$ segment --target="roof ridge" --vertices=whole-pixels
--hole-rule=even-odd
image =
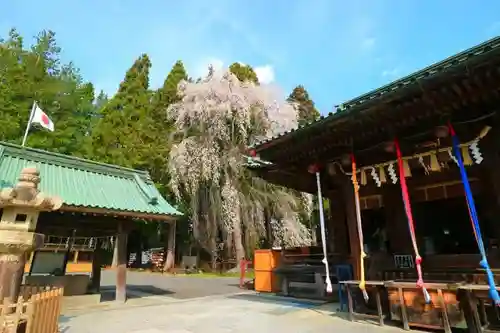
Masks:
[[[136,175],[149,180],[151,175],[146,171],[133,169],[121,166],[98,162],[91,160],[69,155],[62,154],[34,148],[27,147],[23,147],[19,145],[1,141],[0,142],[1,151],[0,158],[5,155],[12,155],[24,158],[31,158],[51,164],[60,164],[63,166],[70,168],[81,169],[92,172],[124,177],[132,178]]]

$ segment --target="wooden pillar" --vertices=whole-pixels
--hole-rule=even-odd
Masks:
[[[98,238],[97,237],[96,243],[96,247],[93,253],[92,264],[92,268],[91,287],[94,292],[99,292],[100,290],[101,274],[102,252],[101,248],[102,244],[102,240]]]
[[[167,244],[167,252],[165,264],[165,270],[167,271],[173,269],[175,266],[175,251],[176,229],[176,222],[175,220],[169,223],[168,239]]]
[[[358,235],[355,203],[353,187],[348,178],[346,177],[342,184],[342,192],[344,200],[345,206],[345,212],[348,235],[349,240],[350,252],[350,260],[353,267],[353,271],[354,279],[360,279],[360,259],[361,249]]]
[[[119,220],[118,229],[118,233],[116,239],[116,255],[116,285],[115,300],[124,303],[126,300],[126,291],[127,257],[127,235],[125,229],[124,222]]]
[[[329,192],[328,196],[330,203],[330,214],[327,220],[328,237],[327,242],[328,248],[330,253],[335,253],[348,255],[350,251],[348,239],[348,235],[345,210],[345,203],[342,194],[338,192]]]
[[[395,254],[413,254],[406,215],[405,216],[404,205],[402,198],[401,190],[398,184],[395,185],[386,183],[382,185],[382,192],[386,218],[385,221],[385,227],[391,251]]]

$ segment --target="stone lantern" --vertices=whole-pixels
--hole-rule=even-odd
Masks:
[[[40,181],[39,171],[34,167],[29,167],[22,170],[17,184],[12,188],[7,188],[0,191],[0,283],[0,300],[7,296],[16,299],[24,272],[25,260],[26,252],[43,246],[44,235],[35,233],[37,223],[40,212],[58,210],[62,205],[62,201],[59,197],[49,196],[39,192],[38,185]]]

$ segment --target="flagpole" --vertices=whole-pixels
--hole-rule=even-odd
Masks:
[[[32,107],[30,114],[29,119],[24,135],[22,142],[22,146],[24,147],[26,143],[27,137],[31,126],[32,120],[34,113],[34,112],[36,105],[36,101],[34,101]]]

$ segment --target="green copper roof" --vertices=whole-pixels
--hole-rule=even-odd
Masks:
[[[117,211],[173,216],[182,215],[168,203],[160,194],[151,180],[148,173],[118,166],[99,163],[92,161],[36,149],[26,148],[16,145],[0,142],[0,188],[11,187],[16,183],[22,169],[28,166],[34,166],[39,170],[41,179],[40,190],[48,194],[60,196],[63,200],[65,205],[89,208],[96,208]]]
[[[351,112],[361,110],[365,107],[367,102],[373,101],[418,83],[421,79],[429,79],[458,66],[462,65],[481,56],[496,54],[500,51],[500,37],[496,37],[480,44],[441,61],[386,85],[341,104],[337,106],[335,112],[331,112],[326,116],[322,116],[317,120],[285,132],[266,140],[259,142],[251,147],[259,149],[263,148],[269,144],[274,144],[274,140],[293,135],[304,130],[308,130],[325,123],[338,119],[342,117],[351,115]]]

